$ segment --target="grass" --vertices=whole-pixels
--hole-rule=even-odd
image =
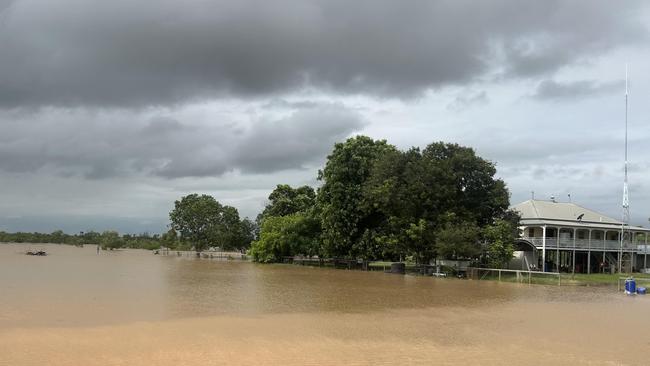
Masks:
[[[531,272],[531,284],[538,284],[556,285],[560,282],[562,286],[570,285],[577,286],[617,286],[619,278],[624,278],[629,276],[626,274],[604,274],[600,273],[592,274],[580,274],[562,273],[559,282],[557,276],[547,275],[543,275],[538,272]],[[518,282],[527,283],[528,279],[526,271],[522,275],[518,280],[515,274],[503,272],[501,278],[501,282]],[[633,273],[633,277],[637,280],[637,286],[650,287],[650,274]],[[498,281],[498,275],[494,273],[481,277],[481,280],[491,280]]]
[[[568,281],[569,283],[582,284],[593,284],[612,285],[616,285],[621,277],[628,277],[628,274],[608,274],[598,273],[596,274],[562,274],[562,281]],[[635,273],[631,275],[636,279],[642,284],[645,283],[646,285],[650,284],[650,275],[648,274]]]

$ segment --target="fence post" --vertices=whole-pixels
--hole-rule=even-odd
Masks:
[[[498,270],[498,279],[500,283],[501,280],[501,270]]]

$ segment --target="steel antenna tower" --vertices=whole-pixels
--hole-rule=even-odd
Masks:
[[[624,173],[622,208],[622,219],[620,243],[619,262],[619,273],[622,273],[622,262],[624,238],[626,229],[626,226],[629,226],[630,215],[629,206],[628,176],[628,96],[629,92],[628,85],[628,66],[626,63],[625,96],[625,150]]]

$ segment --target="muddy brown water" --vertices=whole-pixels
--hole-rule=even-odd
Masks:
[[[285,265],[265,265],[170,256],[154,256],[151,252],[132,250],[96,253],[94,245],[81,248],[54,245],[0,244],[0,365],[274,365],[459,364],[615,364],[650,365],[650,297],[626,297],[609,288],[561,287],[407,276]],[[25,256],[25,250],[46,250],[50,255],[43,257]]]

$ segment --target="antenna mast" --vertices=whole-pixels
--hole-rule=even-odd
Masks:
[[[624,238],[626,226],[628,226],[630,218],[629,203],[628,178],[628,96],[629,92],[628,85],[628,66],[626,63],[625,96],[625,145],[624,178],[623,191],[622,210],[623,208],[622,217],[622,223],[620,243],[619,264],[619,273],[622,273],[622,262]]]

